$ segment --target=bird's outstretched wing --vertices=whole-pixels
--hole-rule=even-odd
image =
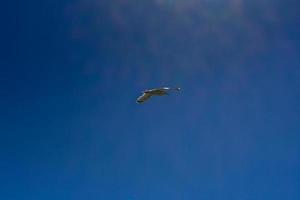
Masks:
[[[143,93],[139,98],[138,96],[137,103],[142,103],[149,99],[152,95],[148,93]]]

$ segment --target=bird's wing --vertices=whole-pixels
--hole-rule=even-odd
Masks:
[[[152,95],[148,93],[143,93],[143,96],[142,94],[139,98],[138,96],[137,102],[139,103],[142,103],[149,99]]]

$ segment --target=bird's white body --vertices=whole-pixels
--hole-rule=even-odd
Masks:
[[[176,88],[162,87],[164,88],[159,88],[147,90],[145,90],[141,96],[137,98],[137,103],[142,103],[149,99],[152,96],[159,96],[168,95],[168,92],[171,91],[179,91],[180,89],[181,88]]]

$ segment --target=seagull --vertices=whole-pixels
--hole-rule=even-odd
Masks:
[[[143,94],[139,97],[138,98],[136,102],[138,103],[142,103],[149,99],[152,96],[158,96],[169,95],[168,91],[180,91],[180,88],[176,88],[162,87],[163,88],[158,88],[147,90],[146,90],[142,92]]]

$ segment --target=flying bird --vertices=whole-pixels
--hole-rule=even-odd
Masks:
[[[169,95],[169,92],[174,91],[180,91],[180,88],[176,88],[162,87],[163,88],[158,88],[147,90],[146,90],[142,92],[143,94],[139,97],[138,98],[136,102],[138,103],[142,103],[149,99],[150,97],[154,96],[158,96]]]

